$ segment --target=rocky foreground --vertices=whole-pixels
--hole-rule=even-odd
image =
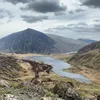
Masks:
[[[0,55],[0,100],[100,100],[100,96],[96,94],[93,94],[94,96],[87,99],[86,97],[82,96],[76,88],[76,85],[65,78],[63,77],[59,78],[59,76],[55,75],[52,71],[52,66],[45,64],[41,62],[38,62],[27,60],[18,59],[14,57],[8,56],[1,54]],[[79,86],[80,86],[80,83],[78,83],[76,82]],[[30,81],[33,80],[32,82]]]

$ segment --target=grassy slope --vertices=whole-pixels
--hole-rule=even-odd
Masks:
[[[98,50],[93,50],[86,53],[78,54],[77,54],[71,58],[68,62],[72,64],[72,65],[79,66],[84,66],[88,68],[92,68],[98,70],[100,70],[100,51]]]

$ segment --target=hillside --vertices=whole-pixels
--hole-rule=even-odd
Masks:
[[[61,53],[63,52],[67,53],[65,52],[71,52],[76,51],[88,44],[89,43],[87,43],[77,40],[69,38],[67,38],[60,36],[49,34],[47,34],[49,37],[56,41],[55,45],[53,46],[57,49],[55,50],[59,50]]]
[[[83,54],[77,54],[72,57],[69,61],[69,63],[70,63],[75,66],[83,66],[84,68],[84,66],[88,68],[92,68],[98,70],[100,70],[100,51],[98,50],[94,50]]]
[[[100,42],[96,42],[91,44],[87,46],[86,46],[80,50],[79,49],[78,53],[71,57],[68,62],[70,63],[72,67],[68,70],[71,72],[78,73],[83,75],[85,76],[95,83],[100,84]]]
[[[96,42],[96,40],[86,39],[80,38],[77,40],[84,42],[88,44],[90,44],[94,42]]]
[[[11,34],[1,39],[0,40],[0,51],[3,52],[9,52],[13,53],[11,52],[18,53],[37,53],[44,54],[59,53],[63,53],[76,51],[80,49],[82,47],[86,45],[86,43],[76,40],[68,38],[60,37],[62,36],[50,35],[45,35],[44,33],[31,29],[27,29],[25,30]]]
[[[73,64],[79,66],[77,65],[84,66],[85,66],[89,68],[100,69],[100,40],[99,42],[95,42],[91,44],[86,46],[78,51],[78,53],[72,57],[69,61],[69,63]]]
[[[99,49],[100,51],[100,41],[96,42],[95,42],[91,44],[84,47],[77,52],[79,53],[85,53],[89,51]]]
[[[11,79],[18,78],[19,77],[19,73],[21,69],[20,65],[17,63],[17,59],[14,58],[10,56],[5,56],[7,55],[0,54],[0,79]]]

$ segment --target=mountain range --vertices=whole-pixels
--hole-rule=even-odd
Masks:
[[[27,28],[29,29],[24,30],[19,32],[13,33],[1,39],[0,40],[0,51],[3,52],[7,52],[22,53],[37,53],[44,54],[59,53],[63,53],[76,51],[88,44],[91,42],[87,43],[89,42],[85,42],[82,40],[77,40],[69,38],[61,37],[62,36],[53,35],[49,34],[47,35],[41,32],[37,31],[33,29]]]

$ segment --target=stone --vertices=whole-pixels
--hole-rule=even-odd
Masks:
[[[54,88],[53,90],[54,94],[56,94],[61,98],[65,100],[82,100],[82,99],[79,95],[74,89],[74,87],[73,89],[71,85],[70,87],[68,83],[57,83]]]
[[[5,87],[10,88],[11,87],[9,83],[5,80],[0,79],[0,85]]]
[[[100,95],[98,95],[97,98],[97,100],[100,100]]]

